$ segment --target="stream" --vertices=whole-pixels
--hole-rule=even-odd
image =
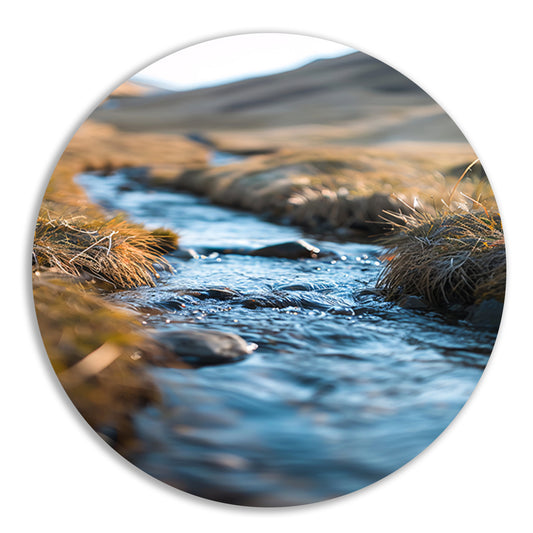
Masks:
[[[231,364],[191,369],[152,368],[151,375],[162,393],[162,405],[148,407],[135,415],[135,426],[144,446],[129,459],[142,470],[171,485],[200,496],[224,502],[256,506],[298,505],[328,499],[358,490],[390,474],[422,452],[448,426],[470,396],[485,368],[497,334],[432,312],[408,310],[385,301],[371,291],[382,268],[378,245],[331,242],[307,236],[298,228],[273,224],[252,214],[210,204],[207,200],[180,191],[148,190],[120,173],[105,177],[82,173],[78,178],[92,200],[106,208],[126,212],[131,219],[152,228],[164,226],[180,233],[180,248],[195,248],[201,256],[187,260],[171,253],[167,257],[175,273],[162,272],[157,287],[117,291],[110,295],[111,300],[141,311],[145,326],[162,330],[204,328],[236,333],[259,348],[245,359]],[[254,248],[301,239],[332,253],[323,258],[295,260],[201,251],[211,248]],[[229,288],[242,297],[221,299],[213,289]],[[250,305],[250,301],[277,302],[269,305]]]

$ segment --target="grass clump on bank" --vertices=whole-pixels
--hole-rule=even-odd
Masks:
[[[411,146],[387,147],[351,147],[325,146],[312,149],[284,149],[269,154],[249,157],[245,160],[218,167],[184,172],[176,179],[175,186],[200,194],[206,195],[215,203],[245,209],[269,216],[275,220],[298,225],[316,233],[338,233],[344,237],[357,239],[379,234],[390,228],[390,212],[405,213],[404,204],[412,205],[418,202],[431,203],[447,196],[447,192],[457,179],[456,169],[461,163],[466,164],[471,160],[471,151],[454,145],[443,148],[415,148]],[[480,171],[480,176],[471,174],[468,181],[463,184],[463,190],[471,195],[486,194],[490,187]]]
[[[47,209],[42,209],[38,217],[35,234],[33,252],[34,263],[37,268],[55,268],[63,273],[78,276],[84,273],[111,284],[115,288],[128,288],[144,285],[154,286],[154,278],[158,276],[154,265],[169,266],[162,255],[165,251],[177,247],[177,236],[171,232],[162,229],[151,232],[120,217],[108,219],[103,216],[92,217],[88,215],[69,213],[71,214],[55,215]]]
[[[402,224],[397,226],[395,234],[386,243],[388,260],[378,281],[378,286],[390,300],[400,301],[408,296],[420,297],[431,306],[442,307],[453,305],[470,306],[488,300],[504,301],[506,278],[506,259],[503,232],[499,213],[480,209],[461,213],[448,210],[436,214],[412,209],[409,214],[397,215],[397,219]]]

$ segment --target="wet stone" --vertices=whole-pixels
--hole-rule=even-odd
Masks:
[[[176,258],[184,260],[199,259],[199,255],[195,250],[188,248],[190,249],[178,249],[172,252],[171,255]]]
[[[212,288],[190,289],[176,291],[175,295],[179,297],[188,296],[201,300],[214,299],[224,301],[242,297],[243,295],[239,292],[226,287],[216,287]]]
[[[207,256],[214,254],[225,255],[250,255],[253,250],[252,248],[242,248],[220,247],[206,247],[201,249],[201,254]]]
[[[468,318],[473,324],[484,327],[491,328],[497,328],[500,323],[504,304],[494,299],[483,300],[480,304],[471,307]]]
[[[172,331],[159,334],[155,339],[166,348],[174,353],[184,362],[194,367],[198,367],[230,363],[240,360],[254,351],[258,346],[247,342],[241,337],[235,334],[205,329],[201,330],[191,329],[183,329],[178,331]]]
[[[317,258],[320,252],[320,249],[310,244],[303,240],[298,240],[298,241],[282,243],[260,248],[249,253],[253,256],[269,257],[273,257],[290,259],[311,258]]]
[[[279,309],[296,308],[311,310],[318,310],[325,311],[336,304],[336,300],[323,297],[319,301],[308,296],[293,294],[288,294],[281,292],[273,292],[268,294],[250,295],[236,302],[249,309],[266,308],[275,308]]]
[[[420,297],[411,295],[403,298],[398,304],[405,309],[416,310],[427,310],[428,306],[425,301]]]
[[[211,288],[207,290],[208,297],[211,298],[221,300],[230,300],[235,298],[242,297],[242,294],[234,290],[227,288]]]
[[[309,292],[313,291],[322,292],[329,292],[333,291],[335,287],[332,284],[308,282],[303,282],[299,283],[295,283],[282,285],[276,288],[279,290],[292,291]]]

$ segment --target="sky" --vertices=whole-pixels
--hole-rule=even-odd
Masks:
[[[133,76],[131,80],[152,83],[166,88],[185,90],[217,85],[251,77],[261,76],[292,69],[317,59],[344,55],[355,51],[353,48],[334,42],[318,38],[292,34],[272,33],[257,33],[218,38],[193,45],[169,55],[153,63]]]

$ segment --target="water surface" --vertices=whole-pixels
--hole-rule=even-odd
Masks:
[[[382,267],[379,247],[367,244],[330,242],[307,237],[297,228],[272,224],[251,214],[217,206],[190,194],[159,190],[149,191],[118,174],[102,178],[89,174],[78,177],[92,199],[108,208],[126,211],[132,219],[153,227],[165,226],[179,232],[181,247],[199,249],[214,247],[258,247],[303,238],[336,254],[324,259],[295,260],[212,253],[188,261],[168,255],[175,274],[163,273],[157,287],[116,292],[111,297],[118,302],[142,310],[146,326],[166,330],[190,327],[235,332],[259,348],[245,360],[233,364],[187,370],[154,368],[152,375],[163,394],[162,406],[146,408],[134,420],[144,448],[130,459],[143,470],[172,485],[207,498],[239,504],[275,506],[308,503],[348,493],[372,483],[399,468],[427,447],[451,422],[470,395],[487,363],[496,335],[435,313],[406,310],[383,300],[371,292]],[[208,288],[227,288],[240,292],[242,298],[223,300],[206,296]],[[280,305],[255,307],[249,302],[274,300]],[[200,297],[189,294],[192,288]]]

